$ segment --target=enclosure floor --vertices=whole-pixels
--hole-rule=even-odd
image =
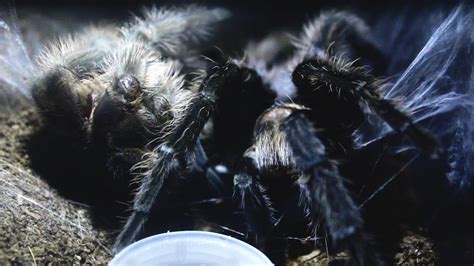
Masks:
[[[108,247],[111,239],[109,234],[93,227],[88,212],[87,206],[67,200],[61,197],[43,180],[34,174],[29,168],[29,160],[24,149],[24,142],[36,124],[37,118],[34,112],[30,110],[24,110],[16,114],[2,114],[0,118],[0,214],[2,218],[0,225],[0,265],[7,265],[11,263],[28,264],[47,263],[52,262],[67,265],[88,263],[95,264],[105,264],[110,258],[110,252]]]

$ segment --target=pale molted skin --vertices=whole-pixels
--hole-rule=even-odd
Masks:
[[[158,147],[170,134],[183,118],[191,102],[198,98],[197,89],[202,78],[197,73],[204,73],[207,62],[198,56],[201,48],[208,47],[207,40],[216,24],[229,16],[229,12],[220,8],[207,8],[193,5],[180,8],[159,8],[153,7],[144,9],[142,15],[133,18],[122,26],[106,25],[89,27],[80,32],[51,43],[41,56],[38,74],[32,86],[32,94],[44,122],[44,127],[60,137],[61,141],[78,148],[78,152],[97,166],[89,166],[93,169],[100,168],[110,180],[132,180],[151,171]]]
[[[51,44],[43,53],[40,59],[40,71],[32,91],[36,103],[47,123],[56,124],[59,130],[64,130],[66,134],[81,135],[85,145],[91,143],[102,145],[114,145],[114,135],[129,134],[119,138],[123,140],[142,138],[137,143],[129,145],[125,143],[119,145],[141,151],[142,155],[151,151],[152,147],[146,147],[147,142],[166,135],[183,114],[195,94],[196,85],[186,80],[189,72],[196,71],[190,67],[199,64],[198,52],[193,52],[192,46],[198,46],[198,42],[207,38],[214,22],[220,21],[229,15],[227,11],[222,9],[209,9],[197,6],[190,6],[185,8],[158,9],[154,7],[144,10],[142,17],[135,17],[128,23],[120,27],[106,25],[90,27],[77,34],[65,37]],[[113,152],[117,147],[112,146],[107,148]],[[180,53],[186,49],[187,54]]]

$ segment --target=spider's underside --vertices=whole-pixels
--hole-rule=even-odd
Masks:
[[[130,180],[134,173],[139,172],[141,184],[134,200],[132,212],[114,245],[115,253],[137,240],[158,195],[169,179],[197,172],[207,177],[217,191],[231,189],[238,208],[242,208],[248,228],[248,241],[267,253],[276,264],[287,260],[284,241],[270,241],[283,201],[296,191],[299,195],[299,205],[309,226],[311,234],[316,235],[320,224],[335,244],[348,249],[358,264],[382,264],[365,231],[360,211],[348,191],[337,162],[349,157],[355,151],[352,136],[369,111],[375,113],[396,131],[406,136],[421,149],[434,156],[440,153],[436,142],[429,133],[415,125],[410,117],[378,93],[385,88],[382,81],[369,73],[367,67],[383,73],[383,57],[364,22],[355,15],[345,12],[325,12],[309,23],[295,40],[275,49],[276,53],[267,55],[263,46],[249,47],[243,60],[230,59],[210,67],[207,74],[193,75],[207,67],[198,56],[212,26],[228,15],[224,10],[191,6],[183,9],[152,9],[119,29],[114,27],[95,27],[53,45],[43,55],[42,73],[33,86],[33,96],[47,127],[54,127],[57,134],[84,148],[109,176]],[[214,170],[216,165],[223,166],[233,177],[234,188],[223,188],[219,173]]]

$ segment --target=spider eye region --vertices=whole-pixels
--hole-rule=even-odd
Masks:
[[[140,85],[140,83],[137,78],[131,75],[127,75],[122,77],[118,80],[118,84],[117,84],[119,89],[125,96],[128,100],[132,100],[136,99],[139,94],[141,90]]]

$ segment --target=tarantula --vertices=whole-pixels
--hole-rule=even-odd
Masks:
[[[378,90],[383,89],[383,83],[373,76],[354,60],[359,57],[368,59],[375,66],[379,66],[379,52],[364,23],[356,16],[343,12],[324,13],[307,26],[303,34],[298,38],[297,49],[292,57],[281,64],[276,63],[269,69],[272,58],[252,58],[242,61],[231,60],[225,64],[213,67],[201,84],[198,95],[193,101],[182,121],[162,144],[156,147],[142,185],[134,203],[134,210],[116,243],[118,249],[134,240],[165,180],[177,170],[172,168],[172,162],[192,153],[205,124],[210,118],[213,124],[212,142],[217,143],[214,152],[219,155],[219,162],[227,166],[228,170],[234,173],[234,194],[244,209],[249,232],[255,234],[255,244],[265,251],[265,240],[271,233],[274,217],[272,202],[275,193],[289,193],[291,187],[298,184],[301,194],[301,201],[313,225],[321,218],[334,243],[346,243],[360,264],[380,264],[378,256],[369,252],[370,246],[362,228],[362,220],[358,208],[350,197],[334,160],[345,157],[353,151],[351,135],[364,119],[364,112],[373,111],[398,132],[407,136],[422,149],[433,155],[439,153],[436,141],[424,130],[416,126],[409,116],[396,108],[395,104],[384,99],[378,94]]]
[[[231,60],[211,67],[205,78],[191,79],[188,74],[203,67],[191,48],[208,33],[209,26],[227,16],[224,10],[192,7],[184,9],[159,10],[154,8],[119,29],[111,27],[94,28],[53,45],[43,58],[43,72],[33,88],[33,95],[47,125],[54,125],[73,141],[87,147],[113,175],[130,175],[131,167],[142,169],[141,185],[133,204],[133,211],[114,245],[115,253],[136,240],[166,180],[188,173],[192,161],[203,161],[208,170],[205,174],[212,182],[219,183],[219,173],[211,171],[213,165],[225,165],[225,171],[234,175],[234,197],[243,209],[248,226],[249,241],[268,253],[269,241],[281,199],[297,190],[300,194],[300,204],[310,221],[313,234],[320,220],[334,243],[348,247],[358,264],[380,264],[381,260],[372,249],[364,230],[360,211],[350,196],[336,162],[354,152],[352,134],[363,121],[367,112],[374,112],[399,133],[407,136],[422,149],[433,155],[439,153],[436,142],[429,133],[419,127],[393,103],[381,97],[378,91],[384,88],[383,83],[365,69],[365,64],[380,70],[382,55],[362,20],[348,12],[324,12],[306,26],[303,33],[295,39],[294,46],[284,36],[281,47],[266,49],[265,43],[249,50],[244,60]],[[275,262],[285,261],[285,254],[272,254]],[[287,58],[282,58],[290,46],[292,51]]]

